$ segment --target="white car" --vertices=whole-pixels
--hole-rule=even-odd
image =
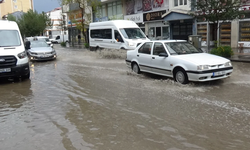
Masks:
[[[178,83],[185,84],[191,81],[197,81],[201,82],[214,80],[226,78],[233,72],[233,68],[230,60],[222,57],[206,53],[196,48],[192,45],[184,40],[161,40],[157,41],[150,41],[141,43],[135,50],[131,50],[127,51],[126,62],[127,66],[137,73],[145,72],[174,78]]]

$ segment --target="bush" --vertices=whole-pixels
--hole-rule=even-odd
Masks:
[[[212,54],[220,56],[227,58],[229,58],[234,55],[232,48],[229,46],[220,46],[216,48],[214,48],[209,52]]]
[[[89,44],[88,43],[84,43],[85,48],[89,48]]]
[[[61,46],[64,47],[66,47],[66,42],[61,42]]]

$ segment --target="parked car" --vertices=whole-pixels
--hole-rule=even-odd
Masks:
[[[49,46],[46,42],[42,41],[38,41],[40,40],[36,41],[27,41],[30,42],[30,47],[26,45],[27,52],[29,57],[31,61],[34,60],[52,60],[57,58],[57,55],[55,49],[54,50],[53,45]]]
[[[191,81],[197,81],[201,82],[221,79],[229,77],[233,71],[233,67],[229,59],[214,55],[206,53],[196,48],[192,45],[184,40],[160,40],[158,41],[152,41],[144,42],[138,46],[135,50],[131,50],[127,51],[126,62],[127,66],[137,73],[145,72],[174,78],[178,83],[185,84]]]

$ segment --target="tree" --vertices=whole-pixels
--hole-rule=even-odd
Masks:
[[[220,22],[222,23],[234,20],[239,18],[246,13],[240,9],[246,2],[246,0],[191,0],[191,6],[193,10],[190,14],[196,18],[198,20],[204,20],[208,22],[213,25],[214,33],[217,33],[217,31],[220,27],[221,24],[217,24]],[[217,40],[217,36],[216,36],[213,38]]]
[[[22,18],[17,19],[12,15],[8,15],[8,20],[15,21],[16,21],[20,29],[21,33],[23,37],[35,36],[43,34],[43,33],[47,26],[48,27],[52,27],[53,23],[50,19],[48,15],[47,16],[44,12],[40,14],[39,15],[36,11],[30,10],[28,12],[23,14],[21,17]]]
[[[70,11],[68,16],[71,18],[71,22],[75,24],[77,28],[81,31],[84,37],[86,43],[87,41],[88,43],[88,36],[86,32],[86,30],[88,26],[91,21],[92,17],[92,13],[95,13],[98,7],[99,5],[100,7],[100,1],[98,0],[62,0],[62,5],[67,5],[74,4],[72,3],[78,4],[79,9],[77,10]],[[79,17],[76,17],[77,16]]]

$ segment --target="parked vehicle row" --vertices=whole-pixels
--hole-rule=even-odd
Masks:
[[[141,44],[134,50],[127,51],[126,63],[128,67],[132,69],[135,73],[145,72],[174,78],[178,82],[182,84],[186,84],[190,81],[196,81],[201,82],[221,79],[226,78],[230,76],[233,70],[232,64],[228,59],[218,56],[206,53],[196,48],[192,45],[184,40],[162,40],[160,41],[152,41],[144,42]]]

